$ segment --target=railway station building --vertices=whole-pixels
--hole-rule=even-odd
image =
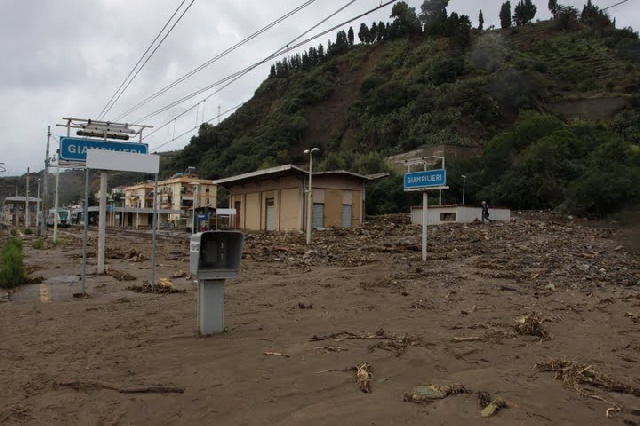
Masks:
[[[242,174],[218,180],[214,183],[229,189],[229,208],[235,210],[232,227],[247,231],[282,231],[289,232],[306,230],[308,171],[293,165],[283,165],[249,173]],[[346,171],[332,171],[330,172],[313,172],[312,177],[312,225],[314,229],[337,227],[359,227],[363,223],[365,211],[365,185],[370,178],[359,174]]]

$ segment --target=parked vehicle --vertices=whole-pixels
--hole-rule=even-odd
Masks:
[[[55,209],[50,209],[48,212],[47,218],[46,220],[47,226],[54,227],[54,221],[57,220],[57,226],[65,228],[71,226],[71,210],[64,208],[57,208],[57,216],[55,213]]]

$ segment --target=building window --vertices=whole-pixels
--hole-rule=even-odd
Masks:
[[[456,213],[454,212],[450,213],[440,213],[440,221],[443,222],[455,222],[456,220]]]

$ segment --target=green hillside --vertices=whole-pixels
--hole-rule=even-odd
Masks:
[[[472,29],[468,18],[444,11],[447,1],[426,0],[419,13],[403,2],[395,3],[391,23],[361,24],[358,44],[352,28],[337,34],[336,41],[278,61],[251,100],[218,126],[204,125],[171,164],[172,172],[196,164],[203,177],[214,179],[282,164],[305,164],[304,148],[320,147],[319,169],[345,168],[362,174],[385,171],[384,158],[418,148],[446,144],[481,148],[482,156],[463,162],[450,163],[448,201],[459,201],[463,174],[468,177],[468,200],[488,199],[494,204],[505,204],[515,208],[557,208],[584,215],[603,215],[637,204],[640,200],[636,182],[640,182],[638,145],[640,141],[640,40],[632,28],[616,29],[606,14],[588,2],[582,12],[558,5],[553,20],[536,23],[520,22],[516,27],[484,30]],[[369,213],[400,211],[415,200],[403,195],[399,175],[370,185]],[[606,183],[594,182],[590,172],[610,173]],[[595,204],[577,198],[595,197]],[[607,196],[595,196],[603,190]]]
[[[418,11],[401,1],[394,4],[390,22],[364,23],[337,33],[336,40],[277,61],[253,97],[217,126],[203,124],[184,150],[163,157],[163,178],[194,165],[202,178],[216,179],[282,164],[305,165],[304,148],[320,147],[317,170],[345,169],[364,174],[387,171],[385,158],[417,149],[445,144],[473,148],[474,158],[447,162],[449,190],[443,194],[444,202],[460,203],[465,174],[467,203],[484,200],[518,209],[542,208],[589,216],[603,216],[640,205],[640,42],[633,28],[618,29],[605,13],[588,2],[581,11],[549,1],[554,19],[533,23],[536,11],[530,1],[521,1],[501,15],[501,29],[472,28],[468,17],[446,12],[447,0],[425,0]],[[404,211],[416,201],[416,194],[404,194],[401,176],[393,174],[368,186],[367,212],[371,214]],[[141,177],[123,175],[111,180],[112,185],[133,183]],[[16,182],[7,183],[7,193],[15,190]],[[80,199],[82,192],[64,198]]]

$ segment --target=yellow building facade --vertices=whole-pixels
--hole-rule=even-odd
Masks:
[[[216,184],[226,187],[229,191],[229,208],[235,209],[236,213],[231,226],[241,230],[254,231],[300,231],[306,229],[308,172],[294,165],[285,165],[250,173],[243,174],[216,181]],[[369,179],[361,175],[345,171],[313,173],[312,187],[312,225],[314,229],[336,227],[360,227],[364,218],[365,184]]]

